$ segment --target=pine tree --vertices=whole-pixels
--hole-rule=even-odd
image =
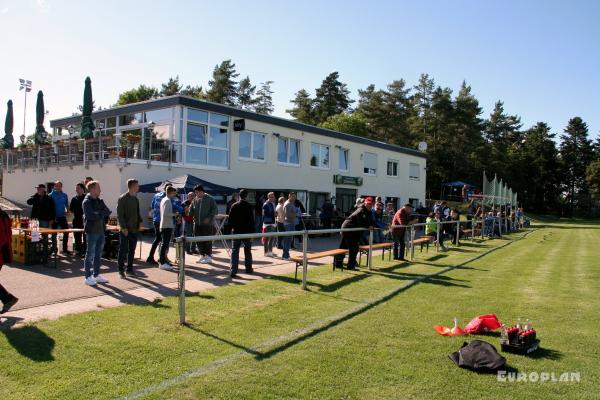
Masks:
[[[179,82],[179,77],[178,75],[174,78],[170,77],[167,83],[162,84],[161,87],[160,95],[163,96],[169,96],[179,94],[182,88],[182,84],[181,86]]]
[[[366,122],[368,129],[368,137],[373,139],[391,143],[391,137],[388,137],[388,131],[389,123],[384,98],[384,94],[382,90],[376,90],[374,85],[372,84],[365,89],[359,89],[358,92],[359,98],[355,113],[359,113]]]
[[[387,86],[387,90],[382,92],[382,97],[388,122],[385,131],[385,135],[389,142],[403,146],[410,147],[414,144],[412,136],[409,129],[408,120],[412,111],[412,105],[409,97],[410,89],[406,89],[406,85],[404,79],[394,81]]]
[[[499,176],[503,176],[510,181],[513,176],[509,174],[510,165],[507,162],[507,158],[512,151],[518,146],[522,139],[523,134],[520,130],[522,126],[520,117],[515,115],[509,115],[504,112],[504,105],[502,101],[497,101],[493,110],[490,115],[489,119],[484,122],[484,135],[490,146],[490,150],[486,167],[487,170],[496,172]]]
[[[239,75],[235,69],[235,64],[230,61],[232,60],[225,60],[220,65],[216,65],[213,72],[213,79],[208,81],[209,89],[206,94],[206,99],[210,101],[222,104],[235,106],[237,101],[237,84],[235,80]]]
[[[271,86],[273,83],[273,81],[267,81],[262,83],[261,84],[260,88],[257,92],[257,96],[254,100],[255,105],[254,108],[256,113],[268,115],[272,113],[274,109],[272,98],[273,91],[271,90]]]
[[[183,95],[193,97],[199,99],[205,99],[206,95],[203,90],[202,86],[194,86],[186,85],[186,87],[180,90],[180,94]]]
[[[413,87],[414,94],[412,95],[411,100],[413,112],[408,121],[410,131],[422,141],[427,141],[430,137],[430,132],[433,127],[432,104],[435,85],[433,78],[430,78],[428,74],[421,74],[418,84]]]
[[[252,85],[249,76],[239,81],[237,92],[237,107],[248,110],[253,110],[256,102],[254,96],[256,90],[256,86]]]
[[[585,198],[588,193],[588,187],[586,179],[587,166],[591,163],[593,156],[592,142],[588,138],[588,128],[586,123],[579,117],[575,117],[570,119],[563,135],[561,135],[560,154],[560,158],[563,175],[563,179],[564,189],[567,194],[566,198],[569,204],[571,216],[573,216],[575,211],[575,206],[580,202],[584,202]]]
[[[345,84],[339,81],[339,76],[338,72],[332,72],[324,79],[320,87],[316,89],[314,104],[314,112],[317,124],[323,122],[331,116],[336,115],[349,110],[350,104],[354,101],[349,98],[350,92]]]
[[[310,124],[315,124],[314,101],[309,94],[304,88],[295,93],[294,99],[290,101],[295,106],[292,108],[285,111],[292,116],[296,120],[303,123]]]

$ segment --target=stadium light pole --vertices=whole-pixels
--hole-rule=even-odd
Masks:
[[[24,120],[23,131],[23,135],[26,135],[26,108],[27,104],[26,100],[28,91],[29,93],[32,89],[32,81],[23,79],[19,79],[19,83],[20,85],[19,90],[24,90]]]

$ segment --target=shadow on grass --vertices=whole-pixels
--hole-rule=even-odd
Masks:
[[[250,348],[220,337],[202,329],[201,328],[189,323],[184,325],[187,328],[191,330],[226,344],[244,351],[257,357],[262,354],[258,351]]]
[[[555,350],[541,347],[536,351],[534,351],[534,352],[527,355],[529,358],[536,359],[546,359],[556,361],[561,360],[563,357],[563,353],[557,350]]]
[[[425,260],[430,261],[434,261],[448,257],[448,255],[446,254],[440,254],[433,256],[425,259]]]
[[[55,341],[39,328],[35,326],[26,326],[13,329],[8,329],[3,331],[3,332],[11,346],[21,355],[28,358],[33,361],[38,362],[42,362],[55,361],[52,352],[55,345]]]
[[[454,252],[467,253],[473,253],[476,251],[474,250],[473,250],[462,248],[463,245],[461,243],[461,247],[452,247],[451,246],[450,251]]]

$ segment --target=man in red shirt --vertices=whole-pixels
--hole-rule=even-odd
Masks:
[[[397,227],[391,228],[393,239],[394,237],[394,244],[393,249],[394,259],[404,261],[405,247],[405,237],[406,227]],[[406,203],[405,205],[396,212],[392,221],[392,226],[404,225],[408,225],[410,222],[410,217],[412,210],[412,206],[410,203]]]

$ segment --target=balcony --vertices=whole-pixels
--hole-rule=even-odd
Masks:
[[[150,137],[136,137],[129,135],[125,137],[117,136],[99,137],[91,139],[76,139],[60,141],[50,145],[41,145],[33,147],[25,147],[8,150],[0,150],[0,170],[9,173],[19,170],[33,169],[42,170],[52,167],[60,167],[81,165],[86,166],[93,164],[114,163],[120,163],[125,166],[131,163],[145,162],[149,167],[154,164],[159,165],[169,165],[181,162],[181,144],[165,140],[154,140]]]

